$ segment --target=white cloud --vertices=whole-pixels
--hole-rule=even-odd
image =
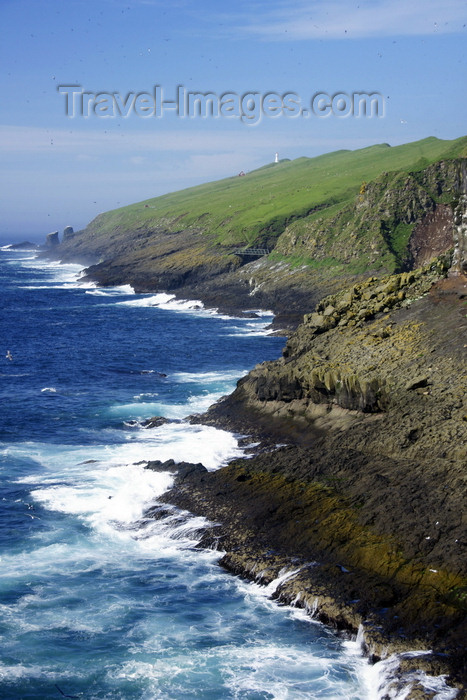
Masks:
[[[225,17],[230,25],[234,25],[241,34],[253,35],[266,40],[285,40],[364,38],[371,37],[428,35],[458,32],[463,30],[467,21],[467,10],[465,0],[381,0],[356,0],[352,2],[345,0],[303,0],[293,4],[286,0],[272,0],[267,3],[258,3],[251,5],[251,11]]]

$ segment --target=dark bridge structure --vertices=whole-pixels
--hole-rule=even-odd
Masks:
[[[234,254],[242,256],[261,257],[269,254],[270,250],[266,248],[240,248],[242,249],[237,249],[233,251],[233,255]]]

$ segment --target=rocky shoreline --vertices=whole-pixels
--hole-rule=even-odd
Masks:
[[[458,690],[457,698],[464,697],[467,672],[464,652],[467,581],[467,533],[464,518],[467,421],[465,364],[467,279],[461,275],[447,277],[448,261],[441,258],[412,273],[367,281],[323,301],[288,340],[282,360],[261,364],[239,383],[235,392],[192,421],[214,424],[251,437],[253,457],[235,461],[217,472],[207,473],[201,465],[185,465],[164,501],[203,516],[217,524],[203,536],[202,545],[226,551],[220,563],[231,572],[267,584],[284,571],[298,571],[275,591],[279,602],[298,604],[325,623],[356,636],[359,630],[363,648],[373,662],[397,654],[393,687],[409,686],[409,698],[435,697],[416,680],[422,671],[436,677],[444,673]]]
[[[297,572],[276,589],[278,601],[300,605],[317,618],[346,634],[359,635],[363,651],[371,660],[390,659],[392,679],[382,696],[389,698],[400,692],[407,698],[435,698],[424,675],[448,679],[456,698],[464,698],[467,685],[465,615],[467,611],[467,536],[465,518],[467,417],[465,364],[467,279],[462,270],[453,268],[452,261],[466,256],[447,253],[414,270],[394,275],[354,279],[349,287],[339,278],[331,295],[323,298],[323,289],[313,281],[318,303],[288,339],[281,360],[260,364],[240,381],[235,392],[192,421],[212,424],[243,435],[253,457],[236,461],[215,473],[207,473],[201,465],[183,465],[173,488],[163,499],[169,504],[206,517],[216,525],[204,535],[200,546],[219,548],[226,552],[219,563],[231,572],[267,584],[285,570]],[[236,275],[250,276],[243,295],[236,295],[238,280],[227,288],[227,302],[216,297],[223,278],[220,274],[207,298],[203,284],[176,290],[179,296],[199,296],[210,305],[236,312],[251,307],[251,275],[271,277],[275,266],[261,260],[242,267]],[[298,298],[296,310],[313,308],[310,281]],[[97,275],[96,281],[121,285],[129,281],[126,276],[103,280]],[[264,292],[263,303],[276,311],[276,297]],[[278,295],[287,281],[287,272],[275,291]],[[284,312],[281,316],[292,324],[294,315]],[[278,308],[286,310],[288,296]]]
[[[338,166],[328,187],[342,199],[314,202],[309,183],[320,163],[314,162],[301,181],[300,165],[253,174],[247,179],[214,183],[208,191],[238,213],[215,208],[204,188],[141,203],[99,216],[82,232],[69,232],[57,246],[55,233],[48,240],[48,257],[89,265],[87,276],[102,286],[129,284],[138,292],[169,292],[230,314],[270,308],[275,315],[274,326],[290,333],[280,360],[260,364],[238,383],[237,390],[191,421],[215,425],[242,435],[249,456],[209,473],[200,465],[168,465],[176,474],[174,488],[163,497],[167,508],[177,507],[207,517],[214,525],[204,533],[201,545],[225,551],[221,564],[233,573],[268,584],[284,571],[294,572],[276,589],[277,600],[301,606],[328,625],[359,638],[370,660],[389,659],[394,678],[379,695],[384,698],[466,698],[467,526],[466,516],[467,372],[467,175],[465,153],[457,151],[432,164],[413,162],[407,170],[374,173],[374,181],[353,182],[352,190],[344,194]],[[235,251],[241,237],[235,226],[247,200],[254,211],[265,190],[287,200],[298,182],[311,205],[282,219],[264,220],[252,243],[275,251],[248,263]],[[448,678],[452,690],[440,695],[422,674]],[[170,468],[153,462],[149,468]],[[275,207],[268,203],[268,218]]]

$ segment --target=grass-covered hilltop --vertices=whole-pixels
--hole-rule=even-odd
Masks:
[[[354,279],[373,274],[385,274],[414,267],[447,248],[442,235],[425,250],[421,228],[434,218],[436,226],[449,219],[452,203],[458,191],[459,170],[462,157],[467,155],[467,136],[451,142],[431,138],[397,147],[381,144],[355,151],[342,150],[314,158],[303,158],[271,164],[242,176],[236,176],[148,200],[99,215],[82,231],[66,239],[57,252],[61,258],[97,263],[90,273],[103,284],[113,284],[124,279],[141,291],[168,290],[199,297],[208,303],[226,308],[273,306],[277,314],[286,313],[285,321],[294,322],[325,294],[338,290]],[[242,248],[269,249],[271,254],[251,264],[253,258],[233,253]]]
[[[450,142],[431,138],[393,148],[386,144],[269,165],[254,171],[101,214],[81,232],[68,232],[61,244],[51,241],[49,255],[90,264],[88,274],[102,284],[130,283],[139,291],[169,291],[226,310],[273,309],[277,326],[290,330],[281,359],[260,364],[238,383],[235,392],[192,420],[219,425],[251,437],[253,454],[213,473],[185,462],[166,501],[205,516],[216,525],[204,535],[204,544],[214,544],[225,552],[222,562],[227,569],[267,583],[285,569],[297,572],[277,588],[278,599],[305,607],[325,622],[356,634],[360,627],[366,651],[374,661],[396,653],[393,681],[384,698],[466,697],[467,527],[466,514],[467,444],[467,136]],[[440,680],[427,681],[425,674],[446,677],[454,690],[437,696]],[[167,464],[151,462],[148,468],[167,470]],[[255,258],[244,254],[243,249],[260,249]]]

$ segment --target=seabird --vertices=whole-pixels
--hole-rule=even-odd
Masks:
[[[11,361],[13,360],[13,357],[9,349],[8,351],[7,349],[6,358],[7,359]]]

